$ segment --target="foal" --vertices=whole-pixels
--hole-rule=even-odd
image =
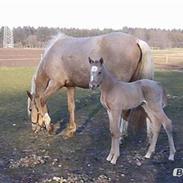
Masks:
[[[103,63],[103,57],[99,60],[93,60],[89,57],[89,62],[91,66],[90,75],[90,81],[89,86],[91,89],[95,89],[100,86],[101,94],[100,100],[102,104],[107,111],[110,123],[110,130],[112,138],[111,149],[106,161],[110,161],[112,164],[116,164],[117,159],[120,154],[119,148],[121,132],[120,134],[120,122],[122,110],[126,110],[134,108],[138,106],[142,106],[147,114],[147,120],[151,121],[152,131],[152,137],[150,141],[150,145],[147,152],[145,156],[146,158],[150,158],[152,153],[154,152],[161,125],[162,124],[167,134],[170,148],[169,160],[174,160],[174,156],[175,152],[176,152],[172,135],[172,123],[170,119],[166,115],[163,110],[163,107],[166,106],[166,96],[163,88],[158,84],[160,83],[150,80],[144,79],[129,83],[123,82],[116,79],[107,69]]]

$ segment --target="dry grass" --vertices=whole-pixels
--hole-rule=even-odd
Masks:
[[[153,56],[155,64],[155,67],[159,69],[159,68],[168,69],[172,69],[179,70],[183,69],[183,48],[171,48],[173,49],[161,50],[153,50]]]

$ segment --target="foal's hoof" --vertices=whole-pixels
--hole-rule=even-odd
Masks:
[[[151,154],[147,153],[144,157],[144,158],[149,159],[151,158]]]
[[[170,155],[168,159],[168,160],[173,161],[174,161],[174,155]]]
[[[74,136],[75,132],[76,131],[70,131],[72,130],[65,129],[61,134],[65,140],[70,138]]]

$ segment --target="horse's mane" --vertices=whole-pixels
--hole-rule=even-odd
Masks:
[[[70,37],[65,34],[61,32],[59,32],[59,33],[51,37],[53,38],[49,40],[44,50],[43,56],[42,57],[38,65],[35,73],[32,78],[31,89],[31,94],[35,94],[36,90],[35,78],[37,77],[37,74],[40,67],[40,63],[41,64],[43,59],[46,55],[52,46],[59,40],[66,39],[64,38]]]
[[[52,39],[50,39],[46,45],[43,56],[43,58],[46,54],[55,43],[59,40],[64,39],[68,37],[70,37],[65,34],[61,32],[60,31],[57,35],[53,36],[52,35]]]

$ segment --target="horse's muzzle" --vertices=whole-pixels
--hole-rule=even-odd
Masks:
[[[92,90],[94,90],[100,85],[93,84],[89,84],[89,88]]]

